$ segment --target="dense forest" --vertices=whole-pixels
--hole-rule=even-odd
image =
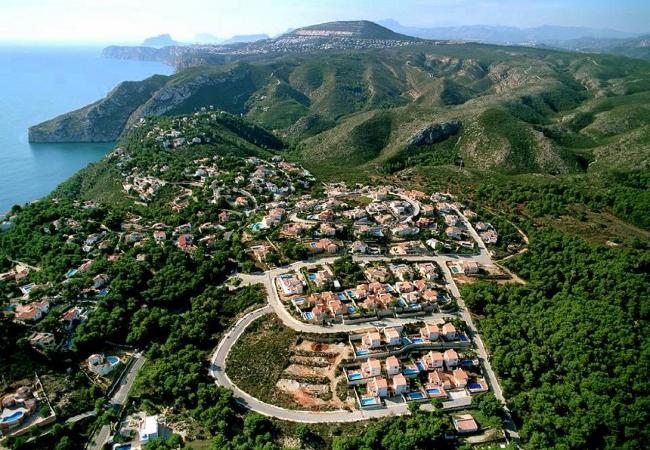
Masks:
[[[465,287],[462,293],[469,308],[480,317],[479,330],[491,350],[492,365],[501,377],[506,396],[520,427],[522,437],[528,448],[560,448],[571,449],[590,448],[627,449],[644,448],[647,444],[650,419],[650,383],[647,376],[650,366],[650,328],[648,322],[650,311],[650,254],[639,250],[594,246],[554,230],[545,229],[532,234],[529,251],[509,261],[507,266],[526,280],[528,284],[501,286],[486,283]]]

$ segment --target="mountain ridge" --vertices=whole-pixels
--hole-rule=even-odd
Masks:
[[[346,168],[364,167],[377,171],[390,172],[417,164],[458,164],[486,171],[564,173],[594,170],[609,165],[613,167],[647,166],[650,137],[650,63],[607,55],[590,55],[535,48],[494,46],[482,44],[421,41],[403,46],[365,50],[317,51],[266,57],[218,65],[201,65],[182,70],[162,80],[161,85],[140,103],[129,106],[129,116],[106,122],[101,115],[77,111],[30,128],[30,138],[46,139],[48,132],[59,130],[53,137],[60,143],[69,131],[69,141],[93,139],[89,131],[96,126],[102,136],[119,136],[144,117],[181,114],[211,108],[243,116],[289,142],[310,171],[336,173],[344,160]],[[99,105],[114,104],[107,100]]]

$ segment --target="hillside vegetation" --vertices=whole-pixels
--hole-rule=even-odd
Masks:
[[[359,167],[389,173],[416,163],[455,164],[475,169],[517,173],[539,172],[557,174],[609,168],[647,168],[650,139],[650,63],[615,56],[579,54],[539,49],[482,45],[437,43],[429,41],[391,48],[350,51],[322,51],[237,62],[230,65],[203,65],[183,70],[170,77],[158,77],[143,81],[143,86],[161,85],[128,100],[141,104],[120,110],[129,112],[128,119],[110,120],[114,94],[94,105],[34,127],[29,134],[45,141],[49,135],[54,140],[110,140],[144,116],[184,114],[208,106],[245,116],[292,144],[303,163],[317,174],[325,176],[341,168]],[[412,142],[426,128],[457,123],[461,128],[434,141]]]

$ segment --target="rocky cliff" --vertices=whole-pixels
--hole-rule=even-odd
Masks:
[[[103,99],[77,110],[64,114],[42,123],[29,128],[28,135],[29,142],[55,142],[59,143],[70,142],[113,142],[119,137],[133,112],[144,103],[165,84],[169,77],[160,75],[155,75],[143,81],[137,82],[122,82]]]

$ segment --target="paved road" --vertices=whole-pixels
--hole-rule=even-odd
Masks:
[[[241,318],[228,332],[220,342],[212,356],[210,372],[217,384],[232,389],[239,402],[248,408],[264,415],[290,421],[309,423],[338,422],[350,422],[388,416],[408,414],[407,404],[388,402],[386,408],[374,410],[337,411],[321,412],[290,410],[263,402],[251,396],[234,385],[225,372],[226,359],[231,347],[243,333],[248,325],[263,315],[275,312],[287,326],[303,332],[321,333],[349,332],[369,327],[372,323],[350,324],[352,325],[336,324],[330,327],[304,323],[289,314],[279,298],[274,283],[275,278],[282,273],[318,263],[331,263],[337,257],[330,257],[312,261],[302,261],[255,275],[239,274],[243,285],[254,284],[263,284],[267,290],[269,303]],[[473,238],[478,242],[480,254],[471,256],[449,255],[425,256],[405,256],[400,258],[413,262],[435,260],[441,267],[447,284],[452,294],[457,299],[461,317],[467,324],[470,335],[474,343],[486,377],[497,399],[505,403],[503,393],[497,378],[489,362],[486,349],[449,269],[446,263],[450,261],[473,260],[485,266],[493,266],[489,252],[473,227],[460,211],[456,210]],[[509,438],[518,439],[519,437],[509,412],[506,407],[506,433]],[[388,326],[418,321],[416,318],[385,318],[380,321]],[[353,257],[356,262],[389,260],[394,258],[383,256],[358,255]],[[440,314],[441,318],[450,316],[450,314]]]
[[[109,405],[112,405],[121,408],[128,397],[128,395],[137,374],[145,362],[145,358],[142,354],[137,353],[133,356],[134,360],[132,364],[119,382],[120,384],[109,400]],[[103,425],[91,438],[90,442],[87,446],[88,449],[93,450],[102,450],[110,435],[111,431],[110,425]]]

